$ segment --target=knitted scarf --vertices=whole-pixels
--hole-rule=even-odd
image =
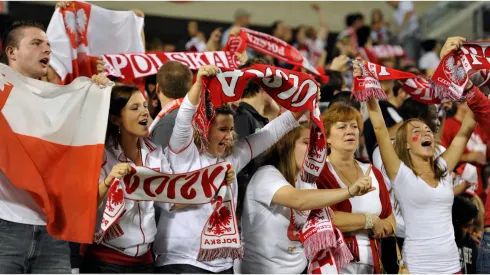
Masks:
[[[183,174],[164,174],[145,167],[132,167],[132,171],[121,180],[117,179],[113,180],[107,196],[107,200],[100,228],[96,233],[94,239],[98,244],[104,239],[115,238],[124,234],[116,221],[125,213],[125,200],[144,201],[154,201],[167,203],[194,204],[200,204],[211,203],[214,209],[203,229],[201,237],[201,245],[197,261],[210,261],[220,258],[243,258],[243,249],[241,245],[235,213],[235,206],[231,186],[225,184],[226,171],[231,167],[226,161],[205,168]]]
[[[227,43],[223,49],[224,51],[243,52],[248,47],[249,47],[259,52],[270,56],[296,66],[300,66],[313,73],[316,75],[320,75],[313,65],[295,48],[284,41],[268,34],[252,30],[245,28],[241,28],[239,34],[235,36],[230,34]]]
[[[202,154],[206,151],[208,144],[207,140],[211,122],[214,117],[214,109],[228,102],[235,101],[241,98],[244,89],[249,81],[255,81],[281,106],[293,112],[298,112],[309,109],[312,126],[310,133],[310,141],[307,157],[304,162],[301,174],[301,178],[304,182],[311,183],[315,181],[322,169],[325,159],[326,147],[323,123],[321,118],[316,99],[319,88],[315,80],[310,76],[306,74],[283,69],[272,66],[258,64],[247,68],[239,70],[222,69],[213,77],[203,78],[202,83],[202,90],[200,104],[193,120],[193,125],[195,130],[201,138],[203,146],[199,149]]]
[[[463,45],[459,51],[450,53],[442,59],[433,76],[429,79],[409,73],[396,70],[358,59],[358,63],[361,67],[363,71],[362,76],[354,79],[354,91],[353,96],[359,101],[366,101],[371,98],[386,98],[379,81],[386,80],[401,80],[403,87],[415,100],[429,104],[436,104],[451,101],[456,101],[461,98],[465,87],[469,78],[468,74],[474,74],[476,70],[486,70],[490,69],[490,42],[468,42]]]

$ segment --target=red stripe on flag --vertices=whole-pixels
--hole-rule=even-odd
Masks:
[[[95,229],[98,191],[98,181],[104,148],[104,144],[81,146],[69,146],[57,144],[35,137],[21,135],[14,133],[4,115],[0,111],[0,167],[14,186],[28,191],[47,215],[48,219],[47,230],[54,237],[69,241],[81,243],[92,243]]]

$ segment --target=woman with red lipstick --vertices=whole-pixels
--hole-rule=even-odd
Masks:
[[[363,124],[361,114],[354,107],[340,103],[335,103],[323,114],[323,118],[329,151],[327,161],[317,181],[318,187],[327,189],[348,188],[352,187],[356,182],[367,174],[371,180],[375,190],[362,196],[351,196],[349,199],[331,206],[334,211],[333,222],[342,231],[346,243],[354,257],[353,261],[340,270],[341,274],[366,274],[381,273],[379,255],[380,255],[378,239],[393,235],[396,222],[393,214],[389,196],[383,177],[380,171],[371,165],[355,159],[354,155],[359,145],[359,136]]]
[[[192,123],[193,117],[197,109],[200,98],[202,77],[215,75],[219,69],[215,66],[209,65],[200,68],[197,74],[196,81],[184,100],[179,110],[169,145],[166,149],[172,169],[177,173],[189,172],[195,170],[224,161],[231,162],[237,174],[254,158],[269,148],[290,131],[299,126],[298,121],[303,113],[296,113],[286,112],[272,121],[256,133],[237,141],[235,137],[233,112],[227,104],[215,109],[215,117],[212,121],[208,135],[209,142],[208,151],[201,155],[198,150],[200,141],[194,134]],[[158,230],[157,240],[162,233],[164,242],[154,242],[154,251],[158,255],[156,263],[158,273],[233,273],[233,262],[231,258],[202,262],[196,260],[201,245],[201,231],[213,210],[211,204],[194,206],[174,206],[175,211],[162,211],[158,222],[166,225],[165,230]],[[235,178],[232,186],[236,205],[238,185]]]
[[[434,135],[428,126],[422,121],[418,119],[410,119],[404,122],[396,133],[394,145],[392,144],[377,99],[371,99],[368,103],[368,109],[379,146],[386,173],[390,179],[406,225],[406,236],[403,248],[403,260],[410,273],[458,273],[461,269],[458,249],[456,245],[451,213],[454,196],[451,172],[457,165],[476,124],[471,112],[467,114],[458,133],[444,153],[435,159],[434,154],[436,144]],[[355,64],[354,71],[355,76],[361,76],[361,68]],[[469,87],[473,86],[470,82]]]

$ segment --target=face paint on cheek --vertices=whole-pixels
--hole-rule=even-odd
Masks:
[[[416,134],[412,136],[412,142],[416,142],[420,140],[421,136],[420,134]]]

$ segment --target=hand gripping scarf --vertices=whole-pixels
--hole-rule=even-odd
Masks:
[[[305,182],[313,184],[321,171],[325,161],[326,145],[323,124],[317,104],[316,100],[318,91],[318,85],[312,77],[306,74],[283,69],[272,66],[258,64],[250,67],[239,70],[222,69],[215,76],[202,79],[202,88],[200,104],[193,120],[193,125],[195,130],[201,137],[203,146],[199,149],[202,154],[206,151],[208,144],[208,134],[211,123],[214,117],[214,109],[228,102],[235,101],[241,98],[248,81],[252,80],[257,82],[278,104],[293,112],[299,112],[305,110],[309,110],[311,119],[313,123],[310,133],[310,142],[308,150],[308,154],[304,162],[301,174],[301,179]]]
[[[145,167],[133,167],[130,173],[121,180],[115,179],[111,184],[100,228],[95,235],[95,240],[98,244],[104,239],[110,239],[118,237],[124,234],[116,222],[125,212],[125,200],[146,201],[153,201],[176,204],[200,204],[211,203],[214,209],[203,229],[201,236],[201,245],[197,261],[210,261],[220,258],[243,258],[243,253],[237,223],[232,188],[225,183],[226,172],[231,166],[226,161],[211,166],[183,174],[164,174]]]
[[[445,56],[441,61],[434,74],[430,79],[412,74],[385,67],[358,59],[358,61],[363,71],[362,76],[354,79],[354,91],[353,96],[360,101],[365,101],[371,98],[386,98],[379,81],[386,80],[400,80],[405,90],[416,100],[429,104],[436,104],[451,101],[456,101],[461,99],[464,89],[469,79],[468,74],[473,75],[479,70],[481,74],[488,76],[487,70],[490,69],[490,42],[470,42],[463,44],[460,50],[451,53]],[[476,83],[479,85],[483,85],[489,77],[485,77],[484,83]]]

